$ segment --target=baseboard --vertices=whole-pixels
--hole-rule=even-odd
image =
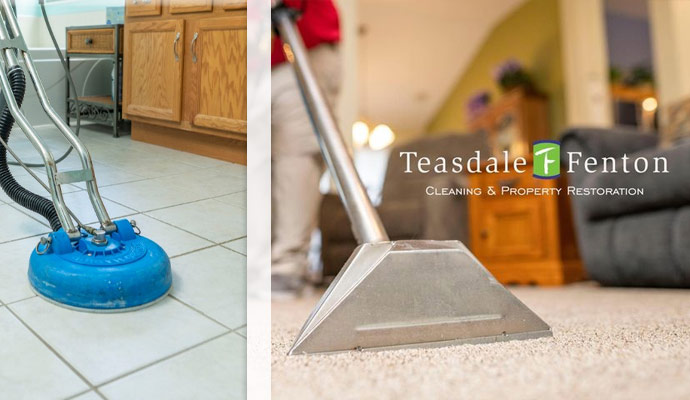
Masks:
[[[221,160],[246,165],[247,163],[247,154],[246,141],[220,137],[164,127],[138,122],[132,121],[131,135],[133,140],[139,141],[174,149]]]

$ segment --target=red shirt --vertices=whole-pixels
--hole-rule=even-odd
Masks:
[[[307,49],[315,47],[322,43],[331,43],[340,41],[340,33],[338,13],[332,0],[283,0],[286,6],[304,11],[298,18],[297,22],[297,26]],[[271,63],[272,67],[286,61],[282,46],[282,41],[276,36],[273,42],[271,58]]]

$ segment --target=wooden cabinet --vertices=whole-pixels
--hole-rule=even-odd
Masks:
[[[182,79],[184,48],[184,20],[149,21],[126,24],[125,49],[126,58],[124,66],[124,96],[125,112],[129,117],[138,116],[167,121],[180,121],[182,97]]]
[[[226,0],[170,0],[161,4],[160,15],[148,16],[131,0],[127,0],[125,31],[123,109],[126,117],[132,120],[132,135],[134,139],[235,162],[246,163],[247,101],[246,26],[246,2],[242,8],[235,2],[228,9]]]
[[[222,5],[225,10],[229,10],[246,8],[247,6],[247,1],[245,0],[220,0],[222,1]]]
[[[518,88],[505,93],[496,103],[489,106],[480,114],[470,121],[469,126],[470,132],[486,132],[493,153],[498,157],[502,156],[502,151],[508,151],[511,157],[525,156],[529,154],[529,150],[533,141],[551,137],[549,130],[547,98],[543,95]]]
[[[545,237],[544,226],[541,222],[545,218],[543,205],[538,201],[511,201],[507,199],[488,201],[483,205],[483,212],[478,214],[479,238],[476,243],[476,252],[486,259],[510,259],[514,257],[519,257],[523,259],[537,259],[544,256],[545,252],[544,241]]]
[[[126,17],[147,16],[161,15],[161,0],[126,0],[126,11],[125,13]]]
[[[205,12],[212,11],[213,5],[213,0],[169,0],[169,9],[171,14],[187,13],[198,12]]]
[[[190,94],[191,109],[194,113],[191,120],[195,126],[241,132],[246,132],[247,106],[246,97],[247,85],[246,62],[246,19],[239,17],[226,17],[200,20],[191,24],[190,34],[194,36],[190,47],[192,60],[191,76],[194,81],[190,87],[194,89]]]
[[[571,215],[570,206],[563,179],[544,180],[532,178],[532,166],[531,161],[523,174],[514,172],[490,174],[485,172],[470,175],[470,187],[481,189],[482,194],[477,196],[469,196],[470,234],[471,249],[477,257],[501,283],[556,285],[582,279],[584,274],[579,258]],[[533,195],[520,195],[518,190],[527,188],[550,189],[562,188],[561,194]],[[503,188],[514,189],[513,194],[500,192]],[[489,187],[495,188],[496,194],[491,196],[488,192]]]

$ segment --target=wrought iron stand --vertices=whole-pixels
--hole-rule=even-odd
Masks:
[[[107,125],[112,127],[114,137],[120,137],[120,131],[126,122],[122,117],[121,75],[123,58],[122,51],[122,24],[115,25],[83,26],[67,27],[66,32],[67,43],[66,62],[69,69],[70,66],[70,58],[74,57],[112,60],[115,67],[114,86],[115,90],[112,95],[86,96],[78,97],[77,103],[70,96],[70,85],[66,84],[66,121],[69,126],[71,118],[76,118],[77,107],[81,115],[81,119]],[[112,51],[95,48],[91,49],[80,46],[70,46],[70,33],[81,40],[85,40],[88,45],[90,38],[87,32],[100,31],[105,29],[113,30],[113,42]],[[83,31],[83,34],[75,31]]]

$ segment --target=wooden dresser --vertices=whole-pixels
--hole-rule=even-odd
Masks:
[[[520,88],[516,88],[505,93],[494,103],[489,105],[483,112],[471,119],[468,127],[470,132],[476,133],[481,132],[487,134],[492,153],[497,156],[501,156],[503,151],[507,151],[513,156],[527,156],[532,142],[536,140],[545,139],[550,136],[548,116],[548,100],[546,96],[534,91],[530,91]]]
[[[508,284],[516,283],[523,284],[557,285],[582,279],[584,275],[578,253],[568,196],[567,197],[564,177],[547,180],[532,178],[532,161],[528,159],[528,165],[524,167],[525,172],[521,174],[514,172],[469,174],[471,188],[481,188],[482,196],[469,196],[470,231],[471,249],[477,257],[501,283]],[[501,187],[519,188],[563,188],[561,195],[549,195],[541,196],[533,195],[519,196],[501,195]],[[493,187],[497,193],[493,196],[487,193],[487,187]]]
[[[132,139],[234,162],[246,164],[247,119],[246,26],[246,1],[226,0],[126,0],[123,81],[123,115],[132,121]]]

